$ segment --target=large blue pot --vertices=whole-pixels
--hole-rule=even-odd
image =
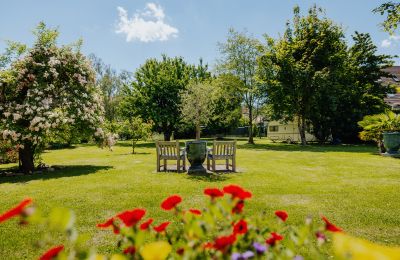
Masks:
[[[400,132],[384,132],[383,135],[384,145],[386,149],[388,154],[392,155],[396,155],[399,154],[400,144]]]

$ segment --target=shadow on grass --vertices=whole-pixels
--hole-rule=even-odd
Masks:
[[[1,175],[6,172],[14,171],[18,168],[15,167],[0,171],[0,184],[5,183],[21,183],[30,181],[35,180],[44,180],[61,178],[68,177],[73,177],[77,176],[93,174],[101,170],[108,170],[114,167],[109,166],[105,166],[83,165],[73,165],[69,166],[55,166],[55,171],[47,171],[39,172],[32,174],[25,175],[7,176]]]
[[[253,144],[243,144],[237,145],[238,149],[259,150],[281,151],[296,152],[302,151],[307,152],[318,152],[322,153],[327,152],[344,152],[361,153],[365,153],[376,154],[376,150],[375,146],[369,145],[362,145],[364,144],[356,145],[323,145],[313,144],[304,146],[297,144],[272,143],[264,144],[257,144],[251,145]]]
[[[215,174],[197,175],[191,175],[187,174],[186,177],[187,179],[195,181],[210,182],[219,182],[228,180],[231,177],[227,174]]]
[[[135,149],[138,148],[154,148],[156,147],[154,142],[148,142],[144,143],[139,143],[135,145]],[[132,147],[132,143],[129,141],[124,141],[122,142],[117,142],[116,146],[125,147]]]

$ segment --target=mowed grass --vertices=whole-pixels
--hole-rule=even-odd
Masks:
[[[153,143],[140,143],[136,150],[137,154],[133,155],[128,143],[122,143],[116,146],[113,152],[90,145],[77,146],[73,149],[47,151],[42,157],[47,164],[67,166],[61,170],[36,175],[12,177],[0,177],[0,213],[27,197],[32,197],[39,208],[46,214],[54,207],[60,206],[72,209],[76,214],[76,225],[79,232],[90,234],[92,243],[102,253],[116,252],[115,237],[110,232],[96,229],[95,225],[120,211],[137,207],[146,208],[149,216],[155,217],[157,223],[171,218],[170,214],[161,211],[159,207],[161,201],[170,194],[180,194],[184,199],[183,206],[201,208],[205,201],[202,191],[206,187],[222,187],[227,184],[239,184],[253,193],[253,197],[246,206],[246,212],[249,216],[257,214],[265,210],[272,216],[275,209],[283,209],[289,212],[288,222],[292,224],[301,223],[308,216],[319,218],[319,214],[324,214],[334,223],[341,227],[349,234],[367,239],[381,244],[400,245],[400,159],[389,158],[376,155],[376,147],[363,145],[355,146],[303,146],[272,143],[264,139],[256,141],[256,145],[247,145],[244,140],[239,141],[238,146],[237,161],[239,173],[219,175],[211,178],[190,176],[176,173],[156,173],[155,147]],[[10,259],[36,258],[41,254],[34,243],[43,235],[40,230],[32,226],[18,227],[15,220],[0,224],[0,256]]]

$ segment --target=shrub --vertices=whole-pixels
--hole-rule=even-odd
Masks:
[[[0,140],[0,163],[14,163],[18,161],[18,148],[13,146],[8,142],[3,140]]]

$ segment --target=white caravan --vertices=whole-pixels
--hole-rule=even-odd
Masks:
[[[301,142],[301,139],[297,123],[293,122],[282,123],[278,121],[269,121],[268,124],[267,137],[274,142],[279,141],[284,141],[288,143],[297,142]],[[310,133],[310,127],[307,127],[306,132],[306,141],[309,142],[317,141],[316,137]]]

